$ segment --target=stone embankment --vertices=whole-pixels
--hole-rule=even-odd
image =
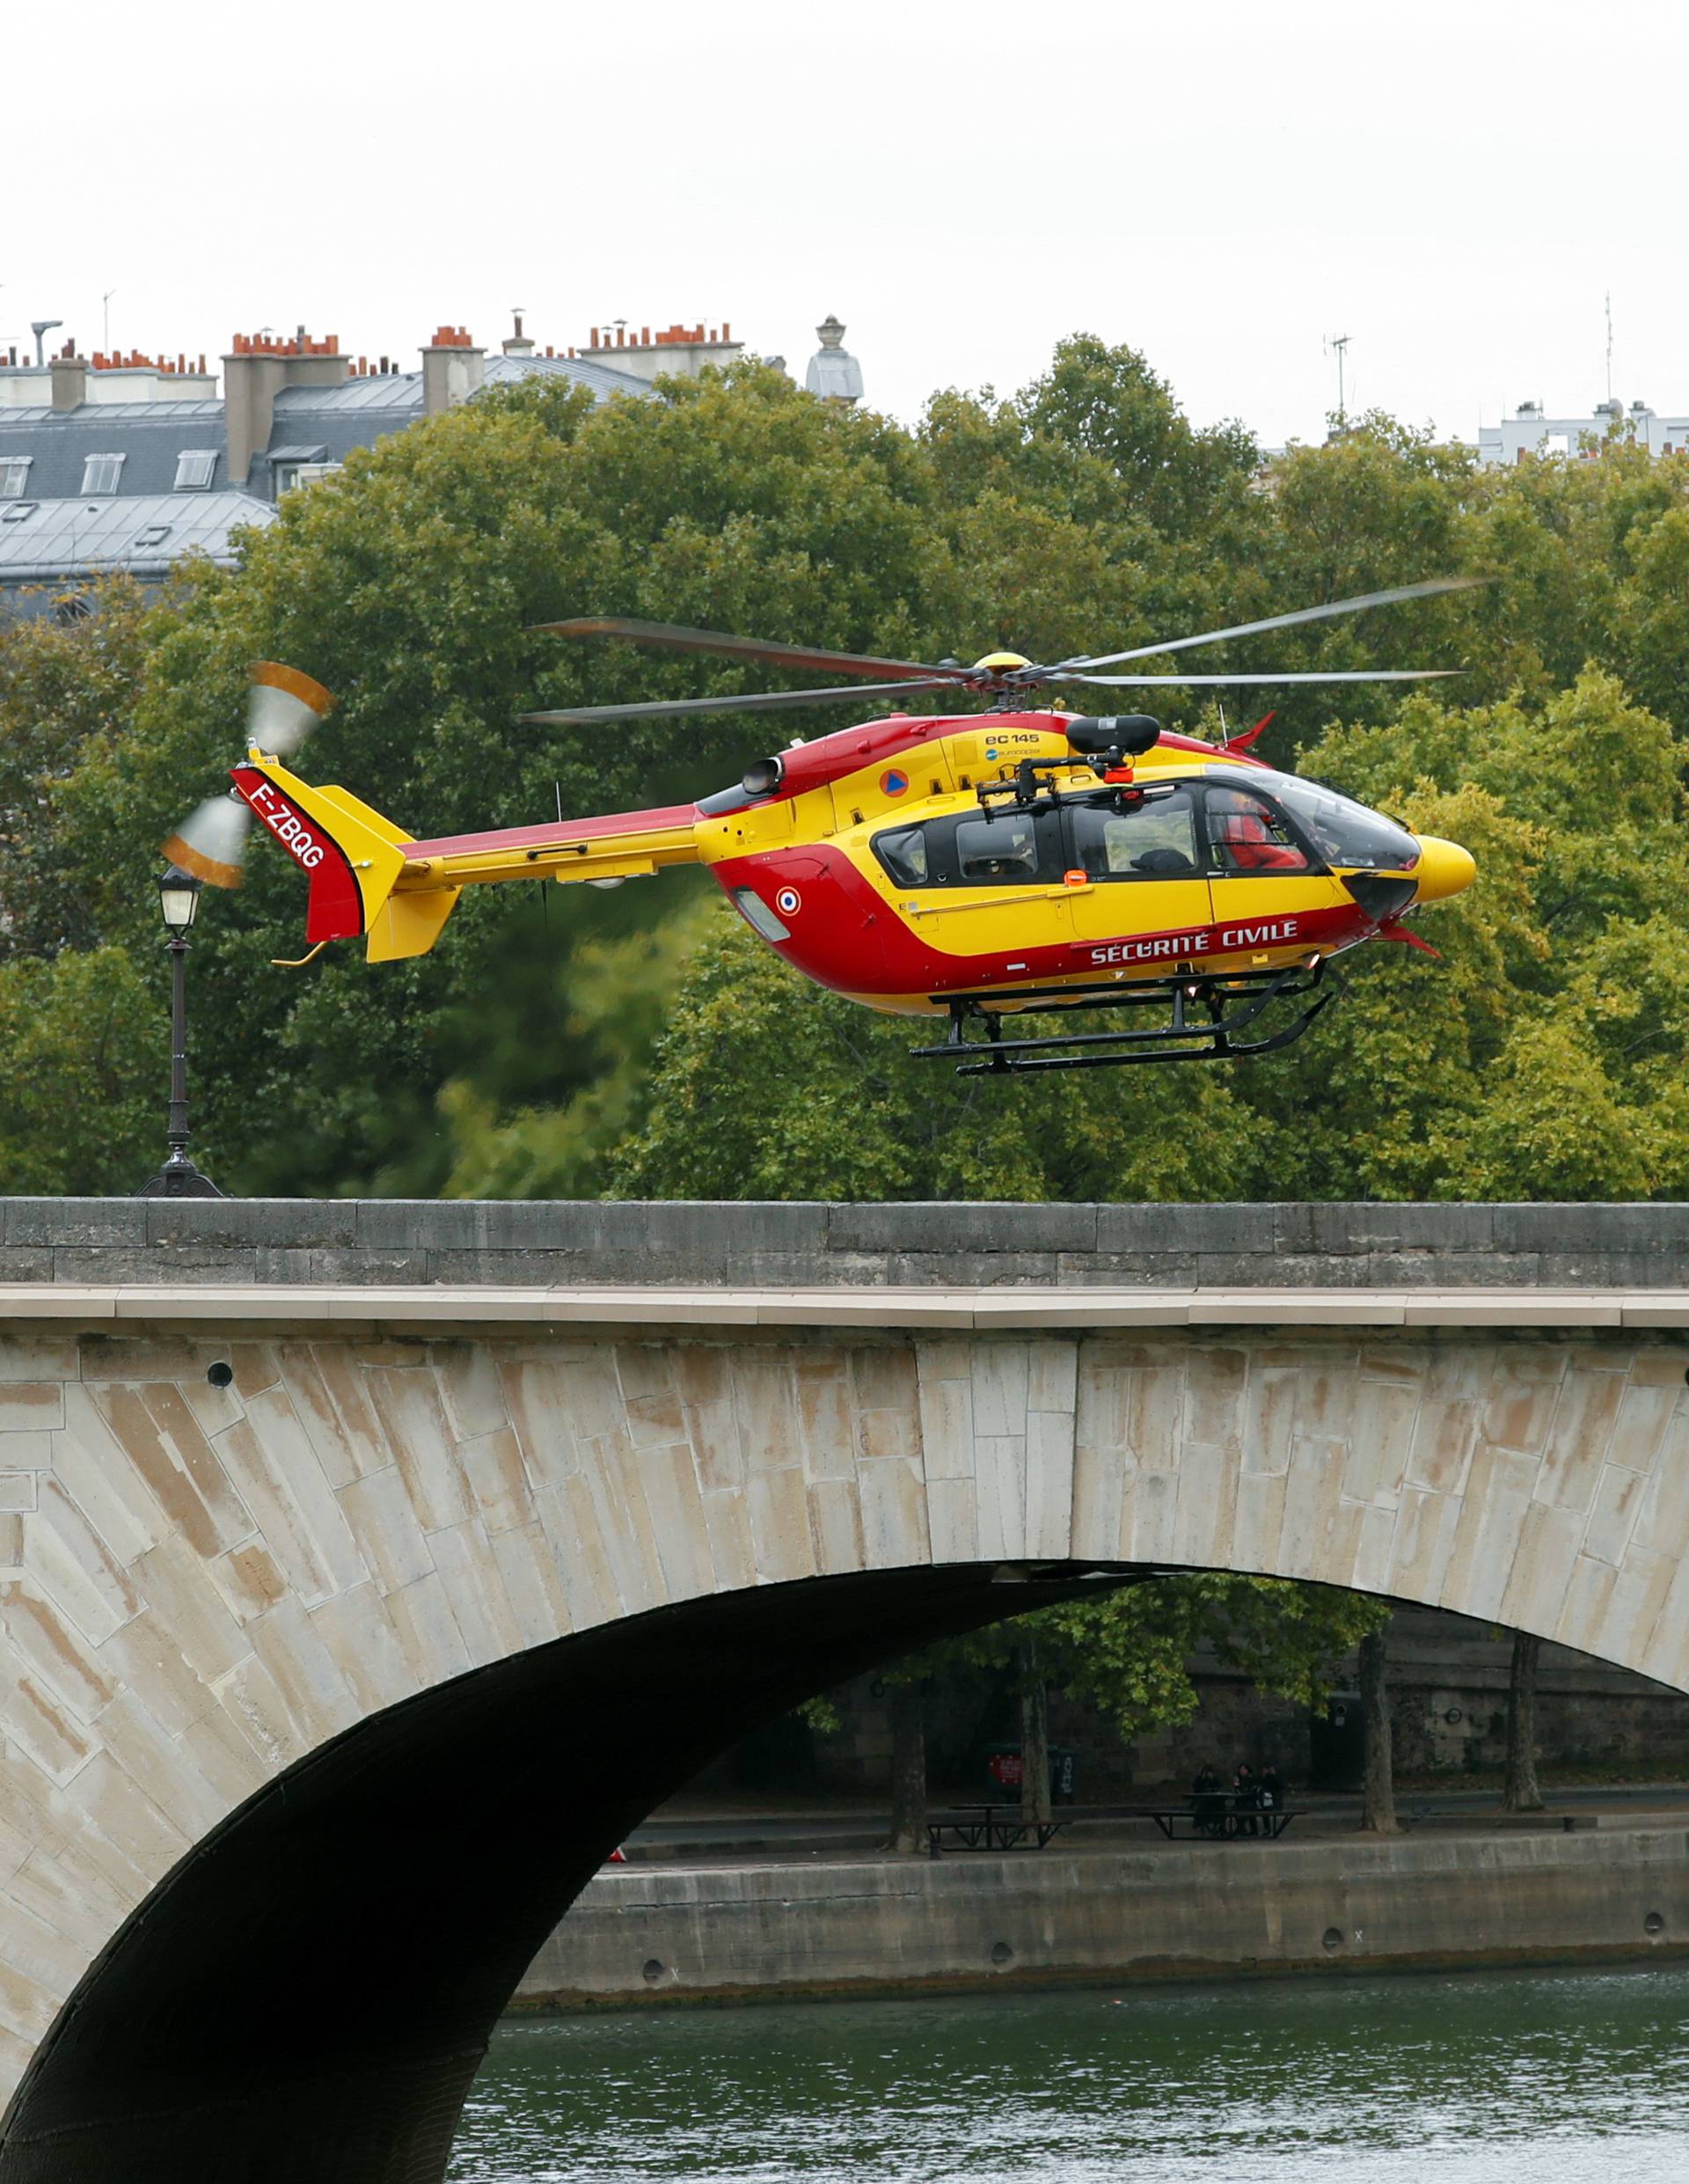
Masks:
[[[589,1886],[529,1969],[511,2007],[532,2011],[976,1989],[1009,1981],[1035,1985],[1608,1960],[1689,1952],[1689,1829],[1665,1824],[1632,1829],[1221,1845],[916,1859],[609,1868]]]

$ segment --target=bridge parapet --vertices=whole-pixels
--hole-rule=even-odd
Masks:
[[[654,1286],[723,1289],[1094,1287],[1115,1289],[1678,1289],[1689,1285],[1689,1206],[1676,1204],[851,1204],[756,1202],[0,1199],[0,1286],[491,1286],[530,1288]]]

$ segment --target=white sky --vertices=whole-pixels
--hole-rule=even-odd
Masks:
[[[869,0],[607,0],[594,7],[303,0],[266,10],[85,0],[74,11],[21,5],[7,26],[0,143],[0,336],[26,348],[31,319],[61,317],[85,352],[101,344],[104,290],[114,345],[221,353],[235,329],[308,327],[406,363],[442,319],[495,344],[518,303],[540,343],[584,343],[591,324],[728,319],[757,353],[782,352],[801,376],[823,315],[844,319],[873,403],[910,419],[939,385],[1017,386],[1077,327],[1143,348],[1199,422],[1236,414],[1269,443],[1320,435],[1337,384],[1321,338],[1349,334],[1349,399],[1466,437],[1524,396],[1577,412],[1605,394],[1604,293],[1613,295],[1615,393],[1689,410],[1689,289],[1679,225],[1689,39],[1682,10],[1659,4],[1417,0],[1382,9],[1326,0],[1187,0],[1183,5]]]

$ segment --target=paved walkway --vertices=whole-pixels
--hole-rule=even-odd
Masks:
[[[798,1864],[871,1856],[884,1850],[888,1823],[884,1809],[868,1804],[797,1808],[760,1807],[753,1804],[711,1810],[683,1806],[665,1808],[632,1833],[625,1846],[630,1860],[706,1869],[730,1863]],[[1598,1829],[1648,1828],[1689,1812],[1689,1783],[1545,1787],[1543,1814],[1507,1815],[1493,1790],[1399,1791],[1396,1807],[1400,1832],[1472,1835]],[[1063,1850],[1074,1852],[1189,1848],[1188,1843],[1169,1845],[1151,1820],[1129,1817],[1127,1805],[1180,1802],[1175,1792],[1148,1789],[1140,1799],[1056,1809],[1071,1822],[1059,1839]],[[1361,1801],[1357,1794],[1316,1792],[1290,1799],[1298,1815],[1285,1840],[1329,1840],[1357,1833]],[[975,1799],[934,1799],[934,1813]]]

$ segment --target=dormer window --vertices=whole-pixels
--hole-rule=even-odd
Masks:
[[[26,491],[28,476],[33,457],[0,458],[0,500],[15,500],[22,497]]]
[[[126,458],[123,453],[96,453],[86,456],[81,491],[84,495],[114,495],[118,492],[121,473]]]
[[[174,483],[174,490],[208,490],[212,485],[217,459],[216,451],[186,450],[179,451]]]

